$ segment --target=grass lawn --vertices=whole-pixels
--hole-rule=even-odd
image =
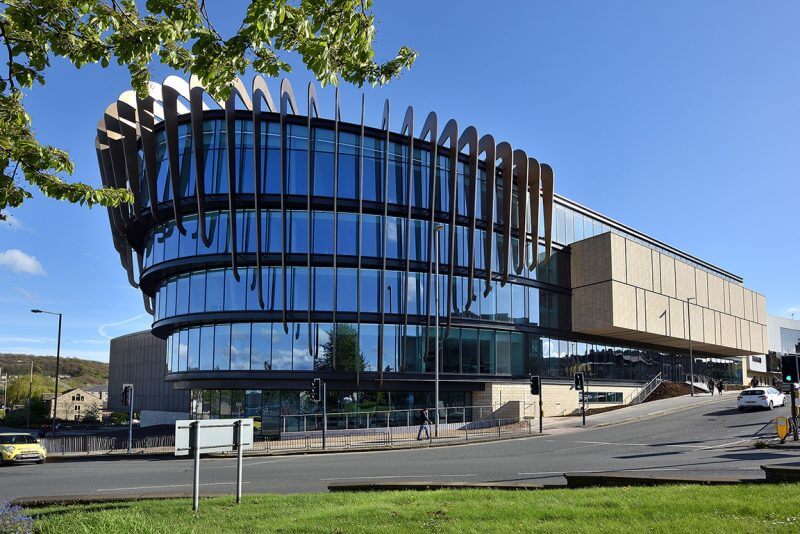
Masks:
[[[533,491],[462,490],[246,496],[238,507],[232,498],[201,499],[199,514],[191,512],[191,500],[160,500],[41,508],[28,510],[36,519],[36,527],[46,533],[114,533],[319,532],[497,532],[527,531],[548,532],[720,532],[784,532],[800,530],[800,485],[761,485],[728,486],[675,486]]]

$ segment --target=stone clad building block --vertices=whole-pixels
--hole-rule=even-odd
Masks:
[[[571,247],[572,289],[572,323],[574,331],[636,341],[643,341],[686,350],[690,318],[691,336],[698,354],[717,354],[725,356],[738,356],[764,352],[763,332],[766,319],[765,297],[735,283],[616,234],[606,233],[574,243]],[[696,299],[687,307],[687,297]]]
[[[707,276],[708,284],[708,307],[719,312],[725,312],[725,300],[723,294],[724,287],[723,283],[723,279],[715,276]]]
[[[669,335],[668,329],[669,321],[669,297],[652,292],[645,292],[646,326],[647,333],[654,333],[666,336]]]
[[[662,293],[661,280],[661,269],[660,254],[654,250],[650,250],[651,256],[653,287],[653,292],[660,294]]]
[[[703,324],[704,342],[715,345],[717,344],[716,329],[713,310],[706,308],[701,308],[703,313]]]
[[[708,290],[708,273],[700,269],[692,268],[694,270],[695,278],[695,286],[697,291],[696,296],[696,304],[703,307],[708,307],[709,303]]]
[[[659,254],[660,258],[660,263],[661,283],[662,293],[670,297],[676,298],[675,259],[667,255]]]
[[[612,293],[613,313],[611,326],[633,330],[637,330],[637,305],[636,288],[632,286],[626,285],[615,281],[613,282]]]
[[[638,243],[629,240],[625,240],[626,246],[626,282],[638,288],[649,290],[653,290],[652,267],[651,251],[646,247]]]
[[[676,294],[676,298],[685,301],[689,297],[694,297],[696,294],[696,284],[694,272],[695,269],[687,264],[679,261],[675,261]]]

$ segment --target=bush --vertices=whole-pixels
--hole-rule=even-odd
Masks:
[[[23,533],[28,534],[33,532],[33,521],[32,517],[24,515],[23,509],[20,506],[12,505],[8,500],[0,501],[0,532],[6,533],[21,534]]]
[[[128,424],[128,413],[122,412],[113,412],[108,419],[109,424],[115,425]]]

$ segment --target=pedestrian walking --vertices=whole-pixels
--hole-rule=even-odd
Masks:
[[[714,395],[714,393],[716,385],[713,379],[709,379],[707,383],[707,386],[712,396]]]
[[[750,382],[751,389],[752,388],[758,387],[758,379],[755,377],[753,377]]]
[[[723,379],[720,379],[717,384],[718,393],[721,395],[723,393],[724,389],[724,383]]]
[[[778,380],[774,375],[772,378],[772,387],[778,389],[779,389],[779,384]]]
[[[430,440],[430,436],[429,427],[430,421],[426,409],[421,409],[419,413],[421,420],[421,422],[418,433],[417,440],[420,440],[422,432],[424,431],[426,435],[426,439]]]

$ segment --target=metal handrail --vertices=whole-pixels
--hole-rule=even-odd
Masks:
[[[638,404],[644,401],[663,381],[661,372],[660,372],[652,378],[652,379],[637,390],[631,393],[625,403],[627,405],[633,405]]]

